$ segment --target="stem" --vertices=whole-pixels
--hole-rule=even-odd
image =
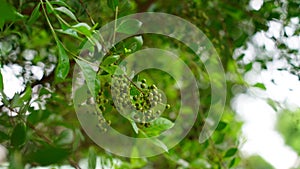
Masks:
[[[118,10],[118,6],[116,6],[115,16],[114,27],[113,40],[114,41],[112,41],[114,46],[115,46],[114,43],[115,43],[116,29],[117,24]]]
[[[53,26],[52,26],[47,14],[44,6],[44,2],[41,0],[40,1],[43,11],[44,15],[49,26],[53,35],[55,40],[58,41],[58,38],[54,30]],[[49,3],[47,0],[46,3]]]
[[[83,1],[81,0],[79,0],[81,5],[82,5],[86,13],[91,21],[92,24],[95,25],[95,23],[91,16],[87,10],[87,9],[84,5]]]
[[[136,88],[137,89],[142,93],[144,94],[144,92],[131,80],[128,76],[124,74],[125,78],[130,81],[130,83],[134,85]]]

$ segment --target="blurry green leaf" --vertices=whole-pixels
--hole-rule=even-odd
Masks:
[[[0,131],[0,143],[2,143],[4,141],[9,140],[10,137],[5,133],[2,131]]]
[[[27,157],[30,162],[33,162],[43,166],[45,166],[61,162],[62,161],[67,158],[70,153],[68,149],[59,148],[47,145],[43,146],[45,147],[40,148],[37,150],[28,155]]]
[[[243,53],[237,57],[236,60],[239,61],[243,59],[245,55],[245,53]]]
[[[68,9],[65,7],[56,7],[58,8],[54,8],[54,10],[61,12],[65,14],[71,18],[72,19],[76,21],[77,21],[77,19],[75,15]]]
[[[31,25],[32,24],[39,18],[40,14],[40,4],[39,2],[37,6],[36,6],[31,14],[30,19],[29,17],[28,24]]]
[[[86,86],[88,85],[83,85],[75,91],[74,100],[74,102],[75,106],[79,106],[76,104],[81,104],[85,102],[89,97],[89,94],[88,94],[90,91],[88,87]]]
[[[17,124],[13,130],[11,137],[11,145],[15,147],[21,146],[21,145],[25,143],[26,137],[26,128],[25,124],[21,122],[22,123]]]
[[[76,38],[81,39],[78,35],[76,31],[72,29],[64,29],[66,30],[60,29],[55,30],[60,33],[61,33],[72,36]]]
[[[131,50],[131,54],[132,53],[141,49],[143,44],[143,40],[142,36],[135,36],[130,38],[129,38],[125,40],[122,46],[124,48],[129,49]]]
[[[2,29],[5,23],[5,22],[12,21],[12,22],[22,19],[24,16],[17,12],[14,7],[10,4],[5,1],[7,0],[0,0],[0,29]]]
[[[293,111],[285,110],[280,113],[277,119],[276,129],[278,130],[283,137],[286,145],[290,146],[292,148],[299,154],[300,152],[300,141],[299,143],[300,137],[300,109],[299,109],[295,111]]]
[[[84,141],[84,137],[80,130],[81,129],[75,129],[75,136],[72,150],[74,151],[77,150],[78,146],[79,148],[80,142],[80,141]]]
[[[94,89],[98,89],[100,87],[95,85],[99,85],[100,84],[96,83],[96,71],[86,62],[76,59],[75,60],[77,64],[78,64],[82,71],[87,84],[88,88],[90,91],[93,97],[96,98],[96,94],[98,92]]]
[[[79,33],[89,37],[90,35],[91,37],[91,33],[90,29],[91,30],[90,26],[85,23],[79,23],[71,27]]]
[[[217,134],[216,132],[215,135],[214,134],[213,139],[215,144],[219,144],[223,143],[225,136],[225,134],[219,133]]]
[[[237,151],[237,148],[232,148],[228,150],[227,150],[224,156],[224,158],[229,157],[231,157],[235,155]]]
[[[92,147],[90,147],[89,150],[88,165],[88,169],[95,169],[96,168],[97,156],[94,148]]]
[[[51,91],[48,89],[44,87],[42,87],[39,92],[39,96],[51,94]]]
[[[266,90],[266,88],[264,84],[262,83],[257,83],[253,86],[259,88],[263,90]]]
[[[29,101],[27,100],[31,99],[32,90],[31,86],[28,85],[26,88],[24,93],[21,98],[22,101]]]
[[[116,65],[113,65],[109,66],[101,66],[99,67],[105,71],[110,74],[114,74],[117,69],[119,70],[119,67]]]
[[[63,145],[70,144],[72,143],[74,139],[74,135],[72,130],[71,129],[67,129],[63,131],[62,131],[59,136],[58,136],[54,142],[57,145]]]
[[[119,0],[107,0],[107,4],[109,8],[113,9],[115,11],[117,6],[119,5]]]
[[[199,168],[204,169],[211,168],[211,167],[210,163],[203,159],[197,158],[197,159],[191,162],[190,165],[191,168]]]
[[[130,161],[131,168],[140,168],[144,167],[147,163],[147,160],[144,158],[136,158],[139,157],[139,149],[138,151],[137,147],[133,147],[131,152],[131,156]]]
[[[236,158],[233,158],[230,163],[229,166],[229,168],[233,167],[235,163]]]
[[[236,48],[240,47],[245,44],[246,41],[248,37],[248,34],[244,33],[239,37],[239,38],[234,41],[234,45]]]
[[[119,59],[121,57],[118,55],[111,55],[113,56],[109,56],[106,58],[104,60],[101,64],[105,66],[108,65],[112,64],[113,63]]]
[[[34,124],[33,125],[41,121],[42,115],[42,110],[38,110],[36,111],[30,111],[32,112],[28,115],[27,119],[29,123],[30,121],[30,124]]]
[[[2,72],[0,70],[0,92],[2,93],[4,88],[3,79]]]
[[[30,86],[27,86],[24,93],[23,93],[21,97],[20,94],[16,93],[15,94],[13,97],[11,105],[12,108],[19,107],[23,106],[24,104],[24,102],[26,102],[30,100],[31,98],[31,96],[32,90]]]
[[[161,117],[160,117],[155,120],[151,122],[149,127],[143,128],[143,130],[149,137],[156,136],[163,132],[164,131],[165,131],[173,127],[174,125],[175,124],[171,121],[165,118]]]
[[[48,1],[46,1],[46,9],[49,14],[53,13],[53,9],[54,11],[52,4]]]
[[[116,32],[122,33],[126,34],[131,35],[137,32],[138,32],[142,25],[142,22],[138,21],[140,20],[132,19],[128,19],[124,21],[119,25],[118,26],[116,30]]]
[[[58,82],[65,79],[67,76],[69,72],[70,66],[68,55],[67,55],[63,46],[59,40],[56,41],[57,45],[59,54],[58,55],[58,63],[55,70],[55,77]]]
[[[249,168],[250,169],[275,169],[275,168],[261,157],[262,156],[256,155],[254,155],[249,157],[246,159],[244,159],[241,161],[247,164],[247,169]],[[235,158],[234,162],[234,166],[238,166],[237,165],[240,161],[240,159],[239,158]],[[294,167],[290,168],[292,169]],[[234,167],[236,168],[238,167]],[[297,168],[299,168],[298,166]]]
[[[220,121],[216,129],[216,131],[220,131],[224,129],[227,125],[227,123],[222,121]]]
[[[67,4],[63,1],[65,0],[56,0],[54,1],[50,1],[51,4],[54,5],[64,6],[70,9],[72,8]]]
[[[244,70],[245,68],[245,72],[247,72],[251,70],[252,68],[252,64],[254,63],[250,62],[252,63],[247,63],[249,64],[245,65]]]
[[[151,138],[151,141],[156,145],[161,148],[166,152],[168,152],[168,148],[163,142],[156,138]]]
[[[11,106],[12,108],[19,107],[23,106],[24,102],[22,102],[21,98],[19,93],[15,93],[13,97],[11,102]]]

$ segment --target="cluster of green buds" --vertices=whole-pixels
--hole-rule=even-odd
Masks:
[[[150,85],[147,84],[146,79],[140,80],[142,81],[132,82],[130,78],[125,75],[114,75],[112,78],[111,84],[109,85],[111,89],[111,97],[113,101],[109,101],[105,95],[103,89],[99,91],[96,101],[98,105],[101,112],[98,116],[98,120],[99,122],[98,127],[105,131],[106,131],[106,126],[110,124],[103,118],[102,113],[106,111],[106,105],[109,104],[115,108],[124,115],[132,120],[145,126],[149,125],[151,121],[152,121],[159,117],[164,110],[170,108],[170,104],[165,104],[166,99],[160,90],[154,84]],[[104,88],[108,90],[108,88]]]
[[[166,106],[166,108],[170,108],[169,104],[165,105],[164,103],[165,99],[164,99],[162,94],[154,84],[150,85],[147,85],[146,80],[144,79],[139,82],[138,83],[139,91],[140,92],[135,95],[131,96],[131,102],[135,109],[136,110],[133,116],[133,120],[137,122],[143,123],[147,123],[152,121],[159,117]]]

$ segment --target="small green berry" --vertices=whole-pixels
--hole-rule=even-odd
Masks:
[[[142,89],[145,89],[146,88],[146,84],[142,83],[141,86]]]
[[[166,106],[166,109],[170,109],[170,105],[168,103]]]

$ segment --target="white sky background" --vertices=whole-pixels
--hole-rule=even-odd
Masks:
[[[271,106],[268,105],[265,99],[269,98],[285,104],[290,108],[300,108],[300,83],[297,77],[287,72],[276,70],[278,68],[287,64],[281,61],[275,61],[267,65],[268,69],[263,71],[260,70],[258,65],[253,64],[253,69],[245,75],[245,78],[248,83],[253,84],[260,82],[264,83],[267,89],[265,92],[259,89],[249,88],[247,92],[243,94],[240,94],[232,100],[232,106],[236,111],[240,119],[244,121],[242,129],[246,141],[241,148],[244,155],[248,156],[254,154],[258,154],[271,164],[277,169],[288,169],[295,165],[298,157],[297,155],[290,147],[286,146],[283,139],[275,129],[276,120],[278,113],[273,110]],[[270,28],[267,33],[259,32],[253,37],[253,41],[257,43],[258,46],[265,46],[266,51],[270,54],[274,54],[274,58],[278,58],[278,52],[273,41],[267,38],[273,36],[276,38],[280,36],[279,32],[282,28],[280,24],[276,22],[270,22]],[[20,66],[14,65],[9,67],[5,65],[2,71],[5,86],[4,91],[10,98],[16,92],[24,90],[20,87],[22,83],[21,79],[16,77],[15,75],[21,72]],[[290,37],[284,40],[287,44],[287,46],[293,49],[300,49],[300,36],[292,36],[295,29],[292,25],[283,29]],[[256,51],[256,48],[250,44],[248,44],[248,50],[244,51],[245,53],[244,62],[248,63],[252,61]],[[255,10],[259,10],[263,4],[263,0],[252,0],[250,3],[250,7]],[[32,72],[38,77],[40,77],[39,71],[33,70]],[[293,24],[299,24],[299,19],[294,19]],[[274,79],[276,85],[270,81]],[[0,157],[1,155],[1,148],[0,150]]]
[[[277,101],[286,105],[286,108],[295,109],[300,107],[300,83],[297,76],[293,75],[286,71],[278,71],[277,68],[285,67],[288,63],[278,59],[279,53],[275,46],[275,43],[269,37],[279,38],[282,28],[289,37],[283,40],[290,49],[300,49],[300,36],[293,36],[295,29],[295,25],[299,24],[299,18],[293,18],[292,21],[293,24],[287,27],[283,28],[280,23],[273,21],[269,22],[269,30],[266,32],[259,32],[253,37],[253,41],[258,46],[264,46],[266,50],[264,52],[272,56],[275,60],[271,63],[267,64],[267,70],[260,71],[259,64],[254,64],[253,69],[244,76],[246,81],[251,84],[254,84],[259,82],[265,84],[267,90],[263,91],[255,88],[249,88],[246,93],[237,95],[232,101],[232,106],[236,111],[240,119],[244,121],[242,131],[246,141],[241,148],[244,155],[247,156],[257,154],[264,158],[268,162],[273,165],[277,169],[289,169],[295,166],[298,157],[296,152],[286,145],[282,137],[275,129],[278,112],[275,112],[271,106],[266,101],[267,98]],[[262,52],[257,50],[253,45],[248,44],[248,48],[245,52],[244,62],[248,63],[253,61],[255,54]],[[249,5],[255,10],[259,10],[263,3],[263,0],[252,0]],[[275,84],[270,81],[273,79]]]

